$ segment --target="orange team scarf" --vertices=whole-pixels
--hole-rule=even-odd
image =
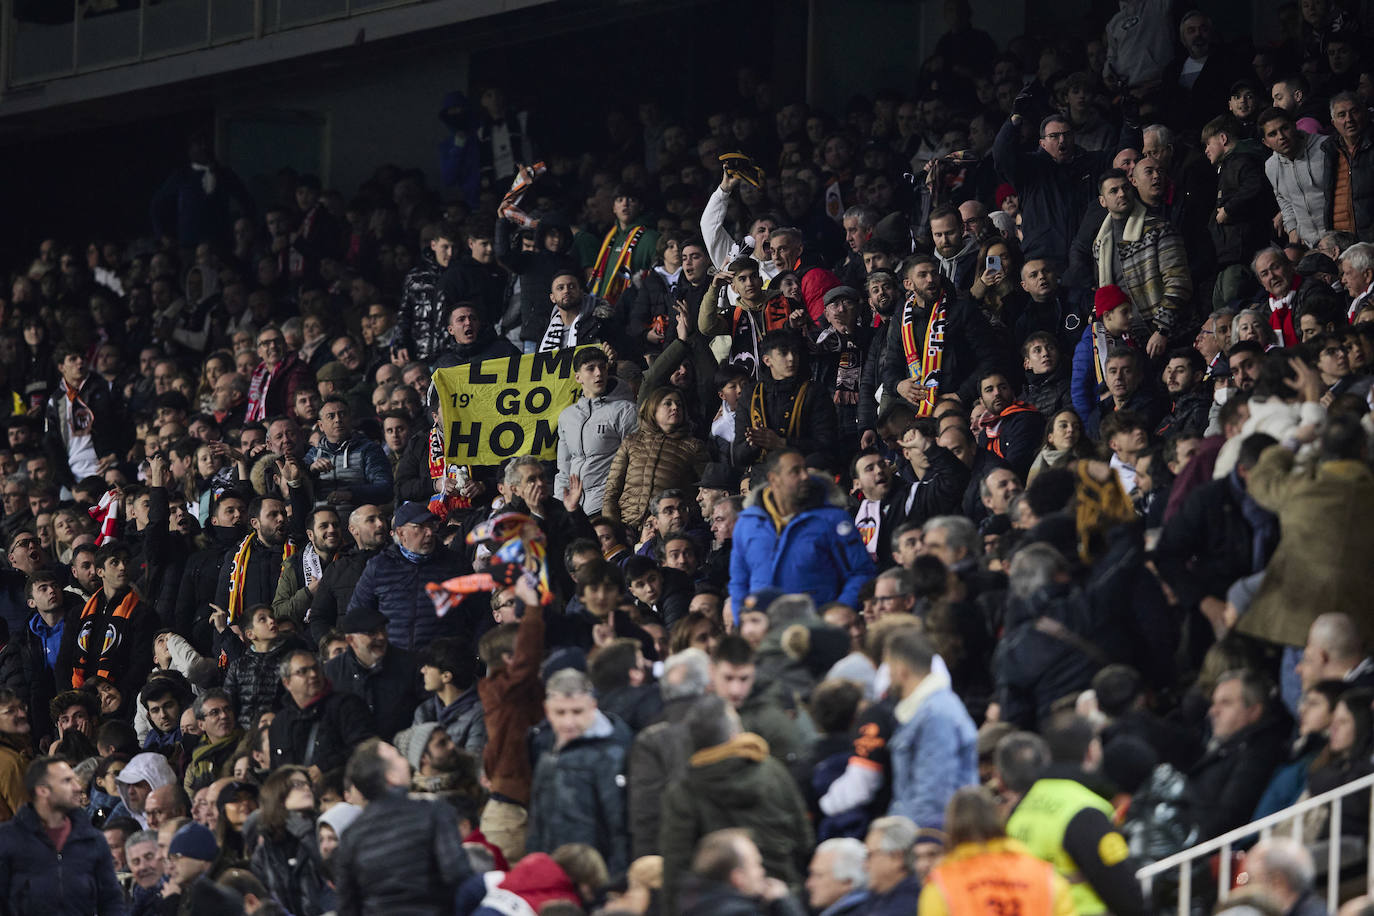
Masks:
[[[113,679],[105,655],[120,642],[110,626],[104,632],[97,634],[87,629],[89,618],[96,616],[98,600],[103,596],[103,591],[99,590],[85,602],[80,619],[82,623],[75,643],[81,659],[73,665],[71,687],[77,690],[84,685],[86,678],[85,668],[92,655],[92,640],[100,640],[95,656],[99,665],[97,675],[108,680]],[[110,615],[116,619],[126,619],[130,617],[139,600],[137,592],[131,589]]]
[[[903,349],[910,378],[917,380],[929,392],[917,407],[918,416],[926,417],[933,415],[938,395],[939,379],[943,358],[943,351],[947,317],[944,293],[931,309],[924,333],[924,345],[918,349],[915,325],[916,296],[912,297],[905,305],[901,326]]]
[[[230,623],[236,623],[243,610],[244,590],[247,570],[252,550],[259,541],[256,533],[251,533],[240,545],[233,556],[230,574],[230,585],[227,611]],[[295,552],[295,547],[288,538],[283,548],[282,557],[283,564],[289,561]]]
[[[607,269],[611,258],[612,244],[619,231],[618,227],[612,227],[604,239],[593,270],[591,292],[614,305],[630,281],[630,263],[636,246],[645,232],[644,226],[636,226],[629,231],[611,270]]]

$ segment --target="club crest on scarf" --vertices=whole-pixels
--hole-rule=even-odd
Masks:
[[[510,587],[523,578],[539,592],[541,605],[552,603],[553,596],[548,577],[546,540],[542,530],[531,516],[512,512],[503,513],[476,526],[466,537],[467,544],[485,543],[493,549],[487,571],[452,578],[441,583],[428,583],[426,589],[435,607],[436,615],[443,617],[469,594],[492,591],[497,588]]]
[[[101,646],[97,654],[100,658],[107,656],[118,647],[121,641],[121,635],[112,622],[106,623]],[[83,654],[90,655],[93,632],[98,622],[94,620],[86,620],[82,625],[78,633],[76,641],[79,651]]]

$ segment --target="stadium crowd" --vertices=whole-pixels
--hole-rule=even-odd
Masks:
[[[609,111],[581,137],[550,137],[498,88],[443,99],[439,188],[419,170],[383,164],[351,197],[283,169],[275,200],[257,202],[201,136],[152,199],[146,236],[47,240],[15,261],[0,309],[0,536],[0,914],[338,914],[920,916],[1145,913],[1176,906],[1176,883],[1142,892],[1135,869],[1374,771],[1374,482],[1369,445],[1374,425],[1374,55],[1354,9],[1332,0],[1279,4],[1280,33],[1227,44],[1209,16],[1158,0],[1126,0],[1095,37],[1016,38],[1003,50],[973,25],[967,0],[945,0],[947,29],[914,85],[852,98],[840,114],[775,97],[766,78],[740,68],[737,95],[688,120],[653,100]],[[558,415],[557,455],[459,467],[448,459],[433,372],[571,347],[579,398]],[[1267,914],[1325,915],[1313,861],[1362,868],[1370,803],[1359,794],[1337,825],[1315,816],[1245,854],[1246,905]],[[548,550],[548,591],[523,578],[438,611],[432,587],[499,562],[470,532],[512,511],[533,518]],[[1198,867],[1191,881],[1195,913],[1216,901],[1216,871]]]

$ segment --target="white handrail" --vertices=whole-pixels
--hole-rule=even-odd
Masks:
[[[1336,912],[1338,902],[1342,799],[1359,791],[1374,788],[1374,774],[1370,774],[1255,821],[1139,869],[1136,874],[1147,899],[1151,895],[1154,877],[1179,869],[1179,894],[1178,911],[1181,916],[1188,916],[1191,895],[1191,866],[1199,859],[1218,851],[1222,852],[1218,884],[1218,899],[1225,901],[1230,893],[1230,853],[1233,845],[1256,835],[1267,838],[1275,826],[1289,821],[1293,822],[1293,837],[1301,839],[1301,816],[1310,811],[1327,806],[1333,809],[1328,832],[1330,839],[1327,867],[1327,905],[1330,912]],[[1366,840],[1366,873],[1367,891],[1374,894],[1374,844]],[[1374,826],[1374,792],[1371,792],[1370,824]]]

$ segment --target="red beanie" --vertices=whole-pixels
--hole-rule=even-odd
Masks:
[[[1002,183],[996,188],[995,195],[996,208],[1000,209],[1006,198],[1010,196],[1018,196],[1015,187],[1009,183]]]
[[[1118,285],[1106,285],[1097,289],[1094,297],[1095,317],[1100,319],[1108,312],[1124,303],[1129,303],[1130,299]]]

